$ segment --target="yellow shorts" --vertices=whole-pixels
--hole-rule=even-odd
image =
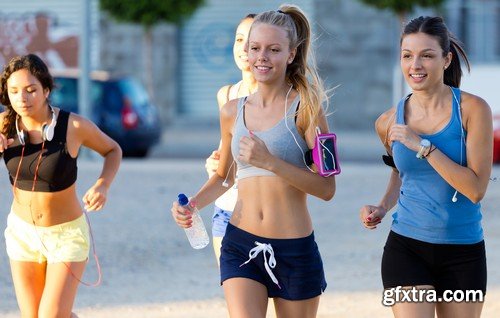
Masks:
[[[15,261],[36,262],[41,263],[46,262],[50,263],[67,262],[80,262],[88,259],[89,251],[89,227],[84,214],[72,221],[47,227],[36,226],[26,222],[14,213],[12,211],[8,216],[7,223],[7,227],[4,233],[5,237],[7,253],[10,259]]]

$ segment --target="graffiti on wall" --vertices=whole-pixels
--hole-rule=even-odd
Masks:
[[[52,68],[64,68],[77,67],[78,59],[78,30],[73,27],[58,25],[57,20],[45,13],[36,13],[34,14],[12,15],[0,14],[0,65],[5,65],[13,56],[33,53],[38,55]]]

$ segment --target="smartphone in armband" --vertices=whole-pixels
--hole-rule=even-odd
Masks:
[[[336,139],[336,135],[333,133],[328,133],[324,134],[319,134],[316,136],[314,148],[307,152],[307,157],[306,161],[308,165],[314,163],[318,170],[318,172],[321,176],[326,177],[339,174],[341,172],[338,155],[337,154]]]

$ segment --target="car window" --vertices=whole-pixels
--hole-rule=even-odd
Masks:
[[[50,98],[51,103],[55,106],[63,109],[70,112],[79,113],[78,108],[78,82],[76,78],[70,78],[58,77],[54,77],[55,85],[54,89],[51,93]],[[94,112],[96,107],[101,104],[101,102],[103,91],[103,86],[101,82],[92,81],[90,89],[91,101]]]
[[[50,95],[50,100],[51,104],[67,111],[74,112],[78,112],[77,80],[76,79],[70,78],[55,78],[55,86]]]
[[[110,82],[109,82],[104,85],[105,94],[103,96],[103,107],[109,111],[113,113],[121,112],[123,105],[123,97],[119,89],[114,83]]]
[[[125,96],[129,99],[135,109],[136,108],[147,107],[148,103],[148,95],[145,89],[142,84],[136,80],[131,78],[124,78],[117,82],[118,85]]]

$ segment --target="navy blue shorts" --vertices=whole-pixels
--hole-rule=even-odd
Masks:
[[[277,297],[289,300],[301,300],[313,298],[322,294],[327,286],[324,273],[322,260],[313,233],[307,237],[294,239],[271,239],[257,236],[242,230],[229,223],[222,244],[220,261],[221,285],[226,279],[241,277],[254,280],[266,286],[268,293],[268,297]],[[250,260],[249,254],[252,249],[255,257]],[[272,266],[272,253],[275,260],[275,267]],[[268,271],[264,263],[266,258],[268,266]],[[264,250],[255,251],[260,248]]]
[[[482,290],[484,296],[486,294],[487,272],[485,246],[484,241],[473,244],[433,244],[406,237],[391,231],[387,239],[382,259],[382,277],[384,289],[402,286],[433,285],[439,297],[446,290],[463,290]]]
[[[225,233],[228,224],[233,212],[232,211],[224,210],[216,206],[214,206],[214,213],[212,217],[212,236],[215,237],[223,237]]]

